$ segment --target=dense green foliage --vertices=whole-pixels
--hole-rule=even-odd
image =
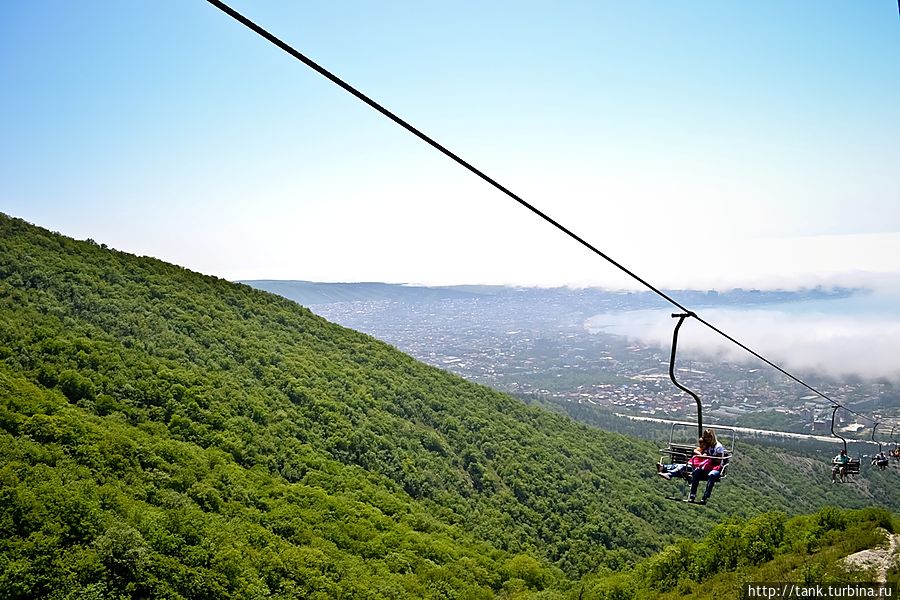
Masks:
[[[75,241],[0,214],[0,584],[7,597],[251,597],[472,598],[531,592],[545,595],[576,593],[578,578],[601,569],[623,569],[681,535],[702,535],[727,511],[748,517],[765,510],[803,511],[830,502],[856,506],[869,502],[876,491],[825,485],[807,463],[750,447],[734,465],[753,477],[731,478],[706,511],[663,500],[666,485],[649,468],[659,444],[596,430],[419,363],[377,340],[329,323],[288,300],[158,261]],[[895,473],[880,476],[896,486]]]
[[[114,589],[126,597],[311,597],[332,598],[365,588],[376,597],[426,596],[445,587],[476,592],[500,585],[500,573],[511,564],[510,558],[437,521],[425,511],[391,493],[384,482],[358,469],[325,459],[297,446],[297,461],[308,473],[293,484],[263,468],[243,469],[224,452],[173,439],[162,425],[146,421],[135,428],[119,416],[96,417],[68,404],[61,395],[43,391],[13,375],[4,367],[0,372],[3,435],[0,440],[4,460],[0,475],[2,502],[2,570],[0,574],[0,596],[14,598],[103,596]]]
[[[851,511],[825,507],[814,514],[787,519],[781,512],[764,513],[748,520],[731,519],[714,527],[708,535],[697,541],[683,539],[624,573],[587,577],[583,584],[582,597],[586,600],[653,598],[683,598],[708,599],[741,597],[742,586],[749,582],[792,582],[805,585],[814,584],[876,581],[874,573],[855,570],[841,563],[841,559],[858,551],[886,545],[886,535],[896,532],[900,523],[885,509],[868,509]],[[895,588],[900,576],[900,565],[895,564],[888,574],[888,582]]]

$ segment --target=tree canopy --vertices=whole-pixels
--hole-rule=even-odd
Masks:
[[[666,501],[651,467],[658,443],[602,431],[422,364],[371,337],[334,325],[286,299],[159,261],[77,241],[0,214],[0,534],[0,587],[9,597],[330,598],[473,598],[520,594],[569,594],[584,575],[629,567],[683,535],[701,536],[726,513],[750,518],[766,510],[811,511],[829,502],[853,506],[883,500],[877,486],[865,497],[846,488],[833,489],[810,478],[809,465],[788,454],[772,458],[768,450],[748,446],[733,467],[749,475],[717,490],[714,503],[704,511]],[[875,474],[874,479],[897,482],[894,473]]]

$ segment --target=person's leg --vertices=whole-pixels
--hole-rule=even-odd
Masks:
[[[699,469],[694,469],[691,475],[691,485],[689,498],[692,502],[695,499],[697,490],[699,483],[702,478],[704,474],[704,470],[697,468]]]
[[[721,476],[721,472],[717,470],[714,470],[708,473],[708,478],[704,494],[702,499],[704,502],[708,500],[713,490],[715,483],[719,480]]]
[[[671,479],[672,476],[678,473],[680,469],[683,465],[671,464],[661,465],[657,462],[657,475],[667,480]]]

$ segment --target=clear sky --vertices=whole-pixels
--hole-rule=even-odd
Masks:
[[[662,287],[798,286],[900,270],[900,22],[895,1],[611,2],[317,2],[233,0],[231,5],[464,157],[607,253]],[[0,12],[0,211],[55,230],[231,279],[271,278],[340,281],[623,285],[614,269],[427,146],[201,0],[112,1],[5,0]]]

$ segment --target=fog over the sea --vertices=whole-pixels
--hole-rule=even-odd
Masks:
[[[870,380],[882,377],[900,385],[900,276],[882,276],[848,298],[803,301],[764,305],[743,305],[725,308],[699,308],[695,311],[706,320],[793,373],[812,371],[830,375],[839,380],[855,375]],[[670,347],[675,320],[669,316],[672,311],[643,310],[596,315],[586,324],[590,330],[626,336],[630,339],[666,348]],[[746,352],[701,324],[688,319],[682,327],[679,338],[679,356],[687,358],[693,356],[716,357],[730,361],[763,364]]]

